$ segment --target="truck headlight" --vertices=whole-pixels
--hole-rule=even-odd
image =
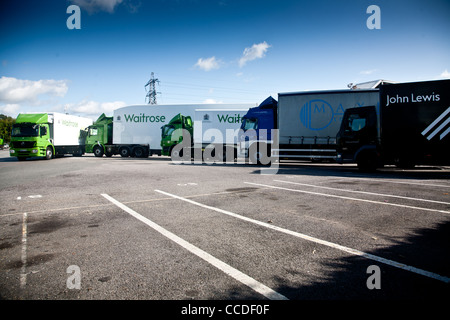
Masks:
[[[34,154],[38,153],[39,150],[37,149],[33,149],[32,152]]]
[[[15,152],[15,150],[14,149],[10,149],[10,154],[14,154]]]

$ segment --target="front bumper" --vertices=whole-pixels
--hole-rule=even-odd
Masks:
[[[10,149],[10,156],[13,157],[38,157],[45,156],[46,154],[46,150],[41,148],[35,148],[37,147],[33,148],[26,148]]]

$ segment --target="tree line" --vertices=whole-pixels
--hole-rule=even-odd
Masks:
[[[5,143],[9,143],[11,139],[11,137],[12,125],[15,123],[16,119],[5,115],[4,114],[0,114],[0,138],[3,138],[4,142]]]

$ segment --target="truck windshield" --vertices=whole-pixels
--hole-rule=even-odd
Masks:
[[[14,126],[13,124],[11,136],[14,137],[35,137],[39,136],[39,125],[35,124],[15,124]]]
[[[350,114],[346,120],[344,130],[347,132],[357,132],[363,129],[366,125],[366,117],[362,115],[358,114],[354,113],[356,114]]]
[[[171,135],[172,133],[175,129],[175,127],[171,125],[167,125],[162,127],[162,135],[163,137]]]
[[[90,128],[89,129],[89,136],[97,136],[98,134],[98,129],[94,127]]]
[[[244,121],[243,126],[243,130],[246,131],[252,129],[256,130],[258,125],[258,120],[256,119],[245,118]]]

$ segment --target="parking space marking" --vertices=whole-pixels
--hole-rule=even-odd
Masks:
[[[144,223],[167,238],[199,257],[228,275],[269,299],[274,300],[288,300],[286,297],[277,292],[254,279],[213,256],[188,242],[141,215],[113,198],[106,194],[102,194],[103,197],[138,220]]]
[[[98,204],[96,205],[79,206],[71,207],[65,207],[49,209],[30,211],[27,212],[28,215],[43,214],[63,211],[64,212],[71,210],[91,209],[96,208],[103,208],[104,206],[110,204]],[[146,199],[142,200],[124,201],[123,204],[143,203],[148,202],[155,202],[169,200],[174,199],[170,197],[166,197],[164,198]],[[201,197],[213,195],[217,195],[238,193],[242,191],[225,191],[223,192],[218,192],[199,194],[188,196],[189,198]],[[24,212],[13,212],[15,213],[0,214],[0,219],[5,217],[18,216],[22,216]]]
[[[21,260],[22,264],[21,269],[20,280],[20,284],[21,288],[25,288],[27,281],[27,275],[26,271],[27,265],[27,237],[28,219],[28,215],[25,211],[25,213],[23,213],[22,232],[22,237]]]
[[[449,211],[419,207],[404,205],[392,203],[384,202],[377,201],[364,199],[348,197],[322,193],[315,192],[295,189],[285,188],[286,187],[273,186],[262,184],[247,182],[243,183],[254,185],[270,188],[283,190],[302,193],[330,197],[344,199],[348,200],[366,202],[376,204],[386,205],[399,207],[411,209],[427,211],[443,213],[450,214],[450,211]]]
[[[348,253],[359,256],[382,263],[388,265],[424,276],[447,283],[450,283],[450,278],[431,272],[381,257],[368,253],[327,241],[306,235],[301,233],[275,226],[271,224],[260,221],[250,218],[225,210],[207,205],[182,197],[159,190],[154,190],[157,192],[194,205],[218,212],[261,226],[299,238],[323,245]],[[290,189],[278,187],[275,188],[295,191],[294,189]],[[246,183],[256,185],[260,185],[260,184],[244,182]],[[271,187],[267,185],[262,185],[260,186]]]
[[[358,193],[377,196],[390,197],[408,200],[427,202],[442,204],[450,205],[450,202],[439,201],[426,199],[408,197],[388,194],[383,194],[363,191],[344,189],[329,187],[314,185],[302,183],[288,181],[278,180],[273,180],[277,182],[278,182],[291,184],[311,187],[331,190],[335,190],[345,192]]]
[[[427,183],[419,182],[401,181],[397,181],[381,179],[366,178],[358,177],[346,177],[342,176],[338,178],[340,179],[332,181],[334,182],[354,179],[359,180],[370,181],[388,183],[400,184],[417,185],[424,186],[437,187],[450,188],[450,185],[446,185]]]

